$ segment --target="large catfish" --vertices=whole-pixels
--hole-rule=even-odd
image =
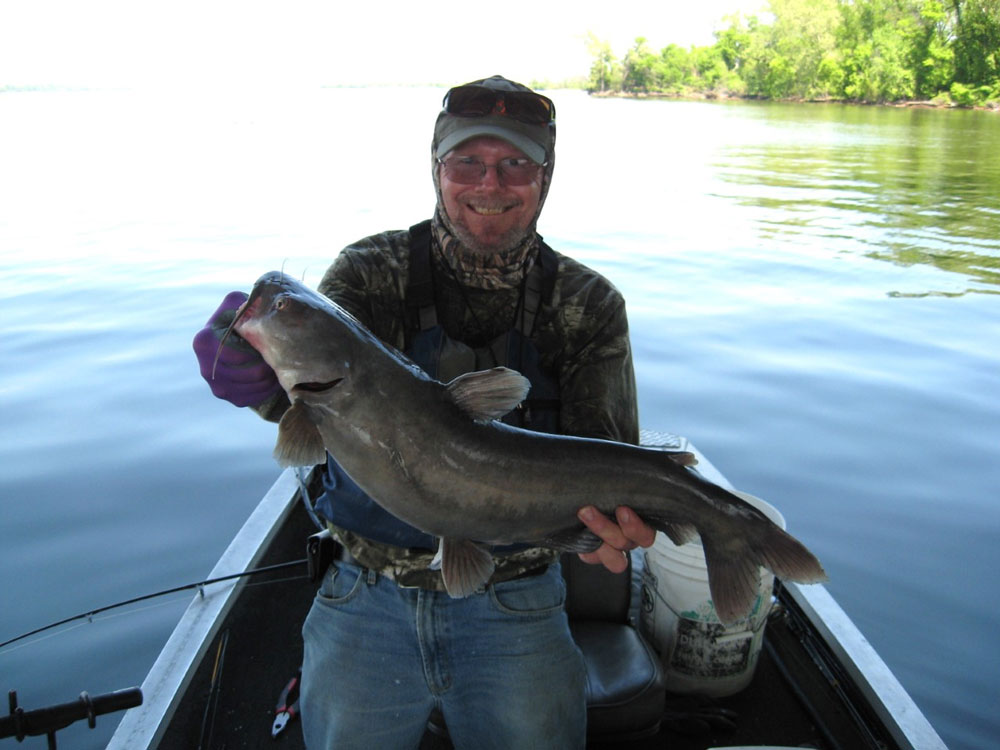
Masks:
[[[758,593],[759,566],[764,565],[781,578],[811,583],[826,578],[818,560],[802,545],[748,503],[683,466],[685,456],[609,441],[545,434],[514,428],[496,420],[524,399],[530,383],[506,367],[471,373],[444,384],[432,379],[400,353],[382,343],[358,321],[331,300],[279,272],[262,275],[231,327],[257,350],[275,371],[292,404],[280,421],[275,457],[283,465],[310,465],[324,461],[328,450],[358,485],[393,515],[441,539],[441,565],[446,588],[452,596],[465,596],[483,585],[495,567],[487,546],[523,542],[574,552],[596,549],[601,541],[578,522],[577,509],[589,504],[609,513],[623,503],[679,545],[699,534],[704,548],[712,597],[719,619],[728,623],[747,615]]]

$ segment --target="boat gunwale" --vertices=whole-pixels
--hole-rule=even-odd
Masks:
[[[824,585],[804,585],[782,581],[782,585],[855,684],[886,729],[900,747],[918,750],[947,750],[947,746],[888,666],[832,596]]]
[[[126,712],[110,741],[106,750],[131,750],[138,747],[153,748],[159,744],[200,663],[219,631],[226,616],[235,604],[245,584],[245,578],[236,578],[203,588],[194,597],[171,634],[142,684],[143,703],[141,707]],[[255,508],[207,577],[211,579],[245,572],[257,566],[274,538],[279,534],[284,522],[294,509],[299,495],[300,479],[295,468],[287,468],[279,476]],[[309,482],[310,471],[301,481]]]
[[[909,694],[869,642],[823,584],[804,585],[782,581],[784,587],[822,640],[846,671],[894,740],[900,747],[918,750],[947,750],[946,745]],[[717,468],[690,442],[682,438],[682,450],[690,450],[698,459],[697,470],[707,479],[732,491],[736,489]]]

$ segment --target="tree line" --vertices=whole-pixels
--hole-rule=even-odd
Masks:
[[[618,59],[608,43],[591,34],[587,46],[592,59],[588,88],[591,92],[654,93],[677,95],[732,96],[769,99],[832,100],[878,103],[921,101],[968,106],[990,104],[1000,107],[1000,0],[769,0],[769,12],[762,17],[738,14],[723,19],[729,26],[715,33],[716,42],[712,46],[683,48],[672,43],[656,53],[642,36]]]

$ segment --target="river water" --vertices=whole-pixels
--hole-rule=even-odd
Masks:
[[[556,177],[540,227],[550,245],[605,272],[628,299],[643,426],[687,435],[739,487],[779,507],[792,531],[818,554],[830,574],[829,590],[876,648],[951,748],[986,748],[1000,735],[998,568],[1000,529],[1000,118],[985,112],[805,105],[591,99],[579,92],[554,92],[560,118]],[[78,612],[204,577],[279,471],[269,456],[275,428],[212,397],[197,372],[189,341],[227,290],[249,287],[261,272],[280,267],[315,284],[340,247],[364,235],[417,222],[433,210],[427,147],[442,90],[407,88],[258,91],[69,91],[0,92],[0,641]],[[0,685],[31,708],[139,684],[188,601],[184,595],[97,617],[0,650]],[[110,717],[60,733],[61,747],[101,748],[117,721]]]

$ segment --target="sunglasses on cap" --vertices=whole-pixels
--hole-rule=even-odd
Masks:
[[[553,123],[555,119],[555,108],[553,102],[547,98],[534,92],[520,91],[502,91],[479,85],[471,84],[453,88],[445,96],[443,102],[444,111],[451,115],[463,117],[481,117],[494,114],[505,115],[525,124],[540,125]]]

